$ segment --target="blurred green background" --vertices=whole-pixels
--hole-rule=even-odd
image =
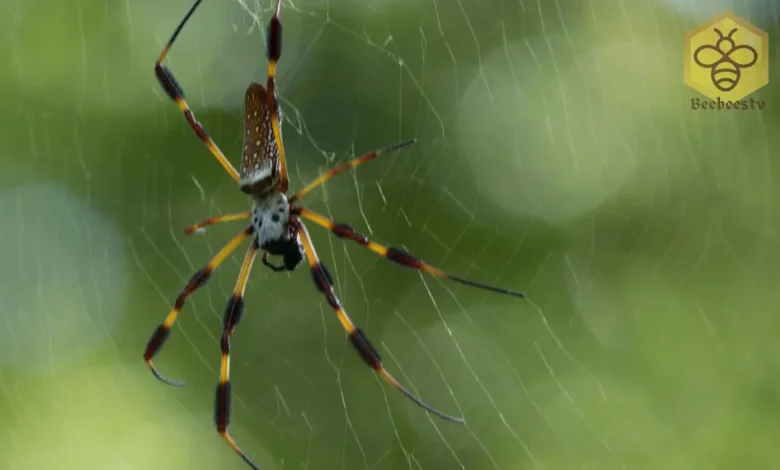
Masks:
[[[283,4],[284,52],[278,75],[292,185],[297,188],[334,163],[415,135],[417,146],[376,160],[310,194],[305,203],[388,244],[401,245],[443,269],[529,293],[525,302],[410,273],[311,226],[310,231],[348,312],[372,337],[391,372],[432,405],[467,418],[465,428],[432,418],[383,384],[362,364],[305,270],[278,276],[256,264],[247,293],[247,312],[233,340],[233,436],[263,469],[777,469],[780,423],[777,278],[780,273],[777,124],[780,98],[774,82],[752,96],[768,103],[762,112],[692,112],[688,100],[698,95],[681,83],[684,32],[728,8],[770,33],[770,80],[777,76],[778,5],[767,1],[719,1],[299,0]],[[168,388],[153,379],[141,360],[143,346],[188,277],[242,226],[238,222],[214,227],[204,236],[185,237],[183,228],[209,215],[245,210],[248,202],[203,146],[153,78],[153,63],[161,47],[189,6],[189,1],[5,0],[0,7],[0,145],[0,469],[242,469],[244,465],[217,436],[213,426],[213,395],[218,373],[221,315],[244,255],[241,248],[188,303],[157,363],[166,375],[189,382],[185,389]],[[241,149],[241,106],[246,83],[265,80],[264,30],[271,0],[206,0],[180,37],[168,60],[197,115],[235,164]]]

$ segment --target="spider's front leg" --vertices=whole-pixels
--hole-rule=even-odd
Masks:
[[[189,125],[221,165],[235,181],[239,182],[239,174],[229,161],[216,143],[211,137],[203,125],[198,121],[189,105],[185,99],[183,90],[170,69],[163,64],[170,50],[183,28],[203,0],[196,0],[177,27],[164,47],[155,64],[154,72],[160,85],[168,97],[175,102],[182,112]]]

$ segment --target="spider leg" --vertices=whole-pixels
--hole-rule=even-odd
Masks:
[[[184,26],[201,2],[203,0],[196,0],[193,5],[179,24],[169,40],[164,47],[160,55],[155,64],[155,74],[160,84],[165,92],[178,106],[183,113],[187,121],[198,136],[208,148],[221,165],[230,175],[235,181],[239,181],[239,174],[216,144],[202,125],[195,117],[184,97],[184,93],[182,88],[169,69],[162,63],[167,56],[174,42]]]
[[[201,233],[209,226],[226,222],[247,219],[252,217],[252,211],[247,211],[238,213],[228,214],[206,218],[198,223],[185,228],[185,234],[189,235],[196,232]]]
[[[361,156],[344,163],[336,166],[328,170],[322,174],[303,188],[297,191],[294,195],[289,198],[289,202],[292,203],[296,201],[312,190],[339,174],[357,166],[370,161],[382,154],[401,149],[414,144],[417,139],[412,139],[399,142],[385,148],[371,151]]]
[[[463,418],[452,416],[438,410],[427,404],[400,384],[394,377],[387,372],[377,351],[363,331],[355,325],[347,315],[334,292],[332,279],[325,265],[321,263],[305,226],[299,219],[295,218],[291,221],[298,227],[298,234],[301,239],[310,268],[313,280],[318,290],[325,296],[328,303],[335,312],[340,322],[349,335],[352,344],[366,364],[388,383],[399,391],[416,404],[427,411],[445,420],[462,424],[466,422]]]
[[[305,208],[295,207],[293,212],[327,229],[339,238],[351,240],[367,248],[377,254],[401,266],[428,273],[437,277],[454,281],[469,286],[497,293],[523,298],[525,294],[521,292],[477,282],[461,277],[450,274],[438,268],[432,266],[413,256],[402,249],[384,246],[370,240],[364,235],[357,232],[349,225],[338,223],[320,214]]]
[[[170,335],[170,329],[176,320],[187,298],[207,282],[214,269],[220,264],[248,237],[254,233],[254,228],[250,226],[232,239],[209,261],[207,265],[194,274],[177,297],[172,309],[162,324],[155,329],[147,343],[143,356],[146,363],[156,377],[167,384],[181,387],[186,383],[171,380],[161,375],[153,364],[152,359],[159,351]]]
[[[286,193],[289,186],[288,173],[284,148],[281,136],[281,126],[279,108],[277,101],[275,78],[276,74],[277,63],[281,57],[282,47],[282,25],[280,20],[281,6],[282,0],[277,0],[275,10],[266,30],[268,67],[267,89],[268,103],[273,134],[279,157],[281,170],[280,187],[281,192]]]
[[[235,327],[239,324],[244,312],[244,295],[248,279],[259,247],[257,239],[255,239],[246,254],[231,298],[226,305],[223,317],[223,328],[221,338],[221,360],[219,382],[216,388],[215,405],[215,425],[220,435],[235,452],[253,469],[259,470],[258,466],[242,451],[228,433],[228,428],[230,420],[231,404],[230,363],[230,340]]]
[[[264,251],[261,259],[263,264],[274,271],[275,272],[280,272],[285,271],[288,269],[283,265],[278,265],[274,264],[268,260],[268,253]]]

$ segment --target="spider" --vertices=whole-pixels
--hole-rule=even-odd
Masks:
[[[288,173],[281,133],[281,111],[277,101],[275,79],[277,63],[281,55],[282,26],[280,16],[282,0],[278,0],[266,31],[268,68],[266,87],[258,83],[250,83],[245,94],[244,144],[239,172],[234,168],[198,120],[185,100],[183,91],[171,72],[163,63],[179,33],[203,0],[196,0],[177,27],[155,63],[155,74],[164,91],[178,106],[189,124],[221,165],[238,184],[240,190],[252,199],[252,209],[248,211],[211,217],[185,229],[186,234],[204,231],[207,226],[230,221],[251,219],[250,224],[229,242],[201,269],[194,274],[179,294],[168,316],[154,331],[148,341],[143,356],[146,363],[157,378],[170,385],[183,386],[183,382],[170,380],[159,373],[152,361],[170,335],[171,329],[188,297],[205,284],[213,272],[242,242],[251,237],[252,242],[244,258],[233,293],[224,310],[220,347],[221,351],[220,371],[215,400],[215,423],[218,433],[251,468],[260,469],[239,447],[228,433],[231,395],[230,372],[230,339],[244,312],[244,294],[251,269],[258,253],[262,251],[261,262],[275,272],[293,271],[306,258],[314,284],[333,310],[357,352],[366,364],[388,383],[420,407],[441,418],[456,423],[466,423],[463,418],[451,416],[428,405],[398,382],[384,367],[379,354],[364,332],[349,318],[334,292],[332,277],[319,258],[302,218],[323,227],[339,238],[352,241],[399,265],[470,286],[523,298],[523,293],[476,282],[450,274],[426,263],[401,249],[375,243],[346,224],[336,222],[296,203],[305,195],[334,176],[376,158],[380,155],[407,147],[415,143],[414,139],[397,143],[383,149],[372,151],[329,170],[295,193],[288,195]],[[281,257],[281,265],[269,261],[269,255]]]

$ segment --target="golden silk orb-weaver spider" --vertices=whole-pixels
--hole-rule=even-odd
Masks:
[[[349,336],[351,343],[366,364],[388,383],[416,404],[436,416],[455,423],[465,423],[464,419],[446,414],[430,406],[404,387],[387,372],[377,351],[365,334],[347,315],[334,292],[332,279],[326,267],[319,259],[302,218],[328,229],[338,238],[352,241],[399,265],[446,279],[498,293],[524,298],[523,293],[476,282],[450,274],[430,265],[398,248],[388,247],[375,243],[346,224],[338,223],[297,203],[303,196],[336,175],[369,161],[384,153],[404,148],[414,143],[414,139],[394,144],[384,149],[372,151],[329,170],[295,193],[288,195],[288,173],[281,132],[281,112],[277,100],[275,81],[277,63],[281,55],[282,27],[280,19],[281,0],[277,0],[274,12],[267,28],[268,77],[266,86],[256,83],[249,84],[245,96],[244,143],[239,172],[234,168],[195,116],[186,101],[181,87],[163,62],[177,37],[202,0],[197,0],[175,30],[155,64],[155,74],[165,92],[178,106],[189,124],[222,166],[238,184],[240,190],[251,197],[253,205],[250,211],[211,217],[185,229],[185,233],[190,234],[217,223],[249,219],[250,224],[222,248],[203,268],[196,272],[181,291],[165,321],[156,328],[147,343],[143,356],[146,363],[157,378],[170,385],[181,386],[185,384],[167,379],[158,372],[152,361],[170,335],[170,331],[187,298],[207,281],[215,269],[246,239],[252,238],[252,243],[245,255],[233,293],[224,311],[221,341],[221,364],[215,400],[215,423],[219,434],[240,457],[254,469],[260,469],[238,446],[228,433],[231,394],[230,375],[230,339],[244,312],[244,294],[251,268],[258,252],[262,251],[261,259],[264,265],[276,272],[293,271],[306,257],[316,289],[323,295]],[[282,264],[276,264],[269,261],[269,255],[282,257]]]

